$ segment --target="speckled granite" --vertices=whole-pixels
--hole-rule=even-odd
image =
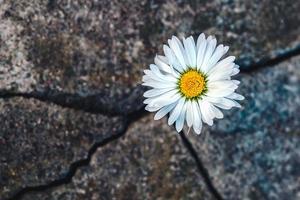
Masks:
[[[260,199],[265,200],[269,199],[276,200],[295,200],[300,198],[300,173],[299,169],[300,161],[300,68],[300,56],[270,68],[266,68],[255,73],[245,74],[240,76],[241,85],[240,92],[245,96],[246,100],[242,102],[243,108],[241,112],[237,109],[230,111],[226,111],[224,119],[217,121],[214,127],[205,129],[201,138],[192,136],[189,137],[192,141],[199,155],[203,158],[204,164],[208,169],[214,184],[225,199],[236,199],[251,200]]]
[[[95,142],[99,142],[118,133],[122,128],[123,124],[121,118],[109,118],[104,116],[87,114],[82,112],[63,108],[51,104],[47,104],[31,99],[13,98],[8,100],[0,100],[0,150],[1,154],[0,163],[0,200],[10,197],[23,188],[30,186],[44,185],[54,180],[63,178],[69,170],[70,165],[74,162],[86,158],[89,150]]]
[[[118,140],[98,150],[93,157],[90,166],[84,167],[79,170],[72,182],[64,187],[55,188],[46,192],[25,195],[23,199],[28,200],[34,199],[47,200],[61,199],[68,200],[91,199],[89,200],[110,199],[142,199],[170,199],[174,200],[185,199],[196,199],[209,200],[214,199],[208,192],[202,179],[197,171],[196,164],[183,145],[178,134],[171,129],[164,121],[153,121],[153,116],[151,115],[134,123],[129,129],[125,136]]]

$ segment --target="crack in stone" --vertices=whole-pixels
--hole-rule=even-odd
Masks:
[[[33,192],[39,192],[47,190],[54,187],[58,187],[62,185],[70,183],[72,180],[77,171],[80,168],[84,166],[88,166],[90,164],[92,157],[96,152],[98,149],[120,138],[125,135],[130,125],[147,114],[144,109],[139,110],[128,115],[127,118],[124,118],[124,127],[119,133],[107,138],[106,138],[99,142],[94,143],[89,150],[88,153],[87,157],[84,159],[79,160],[71,164],[67,173],[63,178],[54,180],[49,183],[41,185],[35,186],[29,186],[25,187],[18,191],[15,195],[10,198],[6,199],[9,200],[17,200],[21,199],[24,195]]]
[[[204,166],[201,160],[191,143],[185,135],[183,131],[182,131],[179,133],[184,145],[187,149],[195,161],[199,172],[202,177],[203,178],[208,189],[210,193],[214,196],[216,200],[223,200],[222,196],[220,194],[216,188],[213,184],[210,178],[209,174],[207,170]]]
[[[67,184],[71,182],[73,177],[76,173],[79,168],[85,166],[89,165],[90,162],[93,155],[97,150],[98,148],[102,147],[111,142],[121,137],[125,134],[126,130],[124,130],[124,131],[111,137],[107,138],[100,142],[96,143],[90,148],[88,152],[88,156],[84,159],[75,162],[71,164],[67,173],[64,178],[60,179],[57,179],[49,183],[43,185],[33,186],[24,187],[19,191],[12,197],[6,200],[16,200],[20,199],[26,194],[32,192],[37,192],[44,191],[53,187],[57,187],[63,185],[63,184]]]
[[[97,150],[107,144],[120,138],[125,135],[131,123],[133,123],[148,113],[144,109],[144,104],[136,111],[126,114],[121,110],[116,108],[110,109],[101,101],[102,95],[94,95],[83,97],[76,94],[71,94],[52,91],[48,92],[41,92],[21,93],[2,90],[0,92],[0,98],[15,98],[13,97],[33,98],[42,101],[53,103],[63,107],[66,107],[84,111],[89,113],[100,114],[108,116],[124,116],[124,129],[119,132],[119,133],[94,144],[89,150],[86,158],[75,162],[71,164],[67,173],[64,178],[58,179],[46,184],[42,185],[25,187],[18,192],[12,197],[7,200],[18,200],[27,193],[44,191],[53,187],[58,187],[62,185],[70,183],[79,168],[85,166],[89,165],[92,157]],[[195,161],[200,174],[203,178],[211,194],[218,200],[224,200],[213,184],[207,170],[190,142],[183,132],[180,132],[180,136],[185,146]],[[249,67],[241,67],[241,73],[248,73],[262,68],[266,66],[273,66],[300,54],[300,45],[294,49],[285,52],[272,59],[263,60],[248,66]],[[125,101],[122,105],[128,102]]]
[[[240,67],[241,73],[249,73],[255,71],[256,71],[265,67],[274,66],[284,61],[288,60],[293,57],[300,55],[300,45],[297,45],[296,47],[282,52],[277,54],[274,58],[269,58],[263,59],[258,62],[255,62],[246,66],[241,65],[241,69]],[[240,61],[236,62],[239,63],[239,62]]]
[[[0,98],[5,99],[17,97],[22,97],[28,99],[32,99],[30,98],[36,99],[43,102],[53,103],[59,106],[83,111],[88,113],[97,114],[101,114],[107,116],[113,117],[118,116],[126,116],[131,113],[135,112],[137,111],[131,111],[128,105],[130,105],[130,101],[135,99],[140,96],[142,97],[143,89],[140,87],[136,87],[130,96],[118,101],[118,104],[111,103],[111,99],[105,94],[97,94],[86,96],[81,96],[78,94],[74,94],[51,90],[44,92],[35,91],[27,93],[7,91],[5,90],[0,90]],[[142,104],[136,104],[139,105],[134,109],[140,109],[145,106]]]
[[[120,138],[126,134],[128,129],[131,124],[137,121],[149,113],[149,112],[145,111],[144,107],[143,107],[137,111],[130,114],[124,119],[124,128],[119,133],[105,139],[100,142],[95,143],[89,150],[86,158],[75,162],[71,164],[67,173],[63,178],[55,180],[49,183],[41,185],[35,186],[31,186],[25,187],[18,192],[12,197],[6,200],[18,200],[22,198],[26,194],[33,192],[40,192],[45,191],[54,187],[58,187],[70,183],[75,175],[77,171],[80,167],[87,166],[90,164],[92,157],[96,152],[100,148]],[[213,184],[208,173],[201,160],[198,156],[194,148],[188,139],[183,132],[179,133],[184,145],[187,149],[190,154],[195,161],[199,172],[201,176],[204,180],[207,187],[210,193],[214,196],[216,200],[223,200],[222,196],[219,193]]]
[[[137,112],[133,111],[129,108],[132,102],[137,102],[136,98],[143,95],[141,94],[145,91],[145,87],[141,86],[137,86],[131,93],[128,97],[124,98],[120,97],[116,100],[117,104],[111,104],[111,99],[107,93],[105,92],[97,94],[85,96],[58,91],[52,90],[44,91],[35,91],[26,93],[9,91],[4,90],[0,90],[0,98],[10,98],[14,97],[33,98],[45,102],[53,103],[60,106],[84,111],[90,113],[97,114],[101,114],[107,116],[127,116],[127,113]],[[273,66],[279,63],[289,59],[295,56],[300,55],[300,44],[297,47],[283,52],[278,54],[274,58],[262,60],[258,62],[245,66],[241,65],[241,73],[249,73],[258,70],[267,66]],[[144,107],[142,103],[142,98],[134,105],[138,105],[138,110]]]

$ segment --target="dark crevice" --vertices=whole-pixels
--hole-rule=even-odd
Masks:
[[[0,98],[8,98],[21,97],[29,99],[31,98],[46,102],[53,103],[63,107],[71,108],[97,114],[101,114],[109,116],[123,116],[125,120],[124,128],[119,133],[94,144],[90,149],[86,158],[75,162],[70,165],[68,173],[62,178],[43,185],[29,187],[25,187],[18,192],[11,198],[8,200],[15,200],[19,199],[27,193],[44,191],[53,187],[57,187],[71,182],[73,177],[79,168],[85,166],[89,165],[92,157],[99,147],[100,148],[113,141],[117,140],[125,134],[130,124],[136,121],[146,114],[143,104],[141,103],[143,90],[145,89],[139,86],[133,92],[133,94],[123,100],[117,101],[119,103],[113,103],[109,100],[110,96],[105,98],[106,94],[99,94],[87,96],[81,96],[77,94],[72,94],[55,91],[41,92],[22,93],[6,91],[0,91]],[[180,135],[185,146],[195,161],[200,174],[203,177],[208,189],[217,200],[224,200],[213,184],[206,169],[198,155],[190,142],[186,137],[182,131]],[[248,66],[241,66],[241,72],[246,73],[252,72],[267,66],[273,66],[292,57],[300,54],[300,46],[292,50],[286,51],[272,59],[266,59]],[[135,109],[136,111],[132,112],[127,106],[137,101]]]
[[[203,178],[206,185],[210,193],[214,196],[216,200],[223,200],[223,198],[222,197],[213,184],[210,178],[209,174],[207,170],[204,166],[200,158],[197,153],[193,147],[191,143],[185,135],[184,132],[179,132],[180,136],[185,146],[188,150],[191,155],[195,161],[200,174]]]
[[[75,162],[71,164],[67,173],[63,178],[55,180],[49,183],[42,185],[25,187],[19,191],[12,197],[6,200],[17,200],[21,199],[24,195],[33,192],[40,192],[45,191],[54,187],[58,187],[62,185],[70,183],[79,168],[89,165],[93,155],[94,155],[99,148],[103,147],[109,143],[114,141],[120,138],[125,135],[131,123],[132,123],[143,117],[143,116],[147,114],[144,110],[144,108],[137,111],[138,112],[131,113],[128,117],[124,119],[124,127],[116,134],[110,137],[106,138],[99,142],[97,142],[89,149],[88,154],[86,158]]]
[[[240,65],[241,72],[244,73],[248,73],[256,71],[265,67],[275,66],[276,65],[291,58],[295,56],[300,55],[300,45],[298,45],[298,46],[289,50],[283,51],[282,53],[278,53],[274,58],[269,58],[263,59],[259,61],[246,66]]]
[[[60,91],[48,89],[45,89],[45,91],[35,91],[27,93],[16,92],[10,91],[0,90],[0,98],[9,98],[16,97],[31,98],[50,103],[56,104],[60,106],[74,109],[96,114],[102,114],[108,116],[127,116],[127,114],[139,109],[143,107],[143,99],[142,95],[145,90],[145,87],[139,85],[126,95],[112,96],[110,90],[105,90],[97,94],[89,95],[84,95],[68,93]],[[249,73],[258,70],[267,66],[273,66],[279,63],[289,59],[294,56],[300,55],[300,45],[297,47],[279,54],[275,57],[270,59],[264,59],[258,62],[248,65],[240,65],[241,73]],[[135,102],[135,108],[132,108],[132,102]]]
[[[92,146],[88,152],[88,156],[85,159],[77,161],[71,164],[69,168],[68,173],[63,178],[55,180],[49,183],[42,185],[25,187],[18,192],[11,198],[7,199],[10,200],[16,200],[20,199],[26,194],[33,192],[39,192],[44,191],[53,187],[57,187],[63,185],[63,184],[67,184],[71,182],[73,177],[76,173],[79,168],[85,166],[89,165],[90,162],[93,155],[97,150],[98,148],[102,147],[111,142],[119,138],[125,134],[125,129],[124,131],[105,139],[100,142],[96,143]]]
[[[28,99],[35,99],[44,102],[53,103],[59,106],[79,110],[90,113],[95,114],[100,114],[108,116],[126,116],[131,113],[144,107],[143,102],[142,104],[143,99],[142,95],[144,91],[144,87],[138,86],[128,95],[125,98],[121,96],[112,98],[109,94],[110,91],[104,91],[101,93],[90,95],[84,96],[77,94],[72,94],[54,90],[41,91],[35,91],[27,93],[15,92],[0,90],[0,98],[5,99],[17,97],[22,97]],[[133,109],[132,102],[136,102]]]

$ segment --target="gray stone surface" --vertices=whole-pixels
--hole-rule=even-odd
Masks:
[[[42,185],[65,176],[71,163],[84,159],[93,144],[118,133],[125,126],[122,119],[110,115],[127,115],[140,109],[143,101],[142,95],[144,88],[140,86],[142,71],[152,62],[156,53],[162,51],[162,44],[174,34],[179,36],[196,35],[202,32],[215,35],[219,41],[231,46],[230,53],[236,56],[243,69],[249,69],[249,64],[273,58],[300,45],[300,1],[288,0],[259,0],[249,1],[211,0],[182,1],[110,0],[17,0],[0,0],[0,96],[6,92],[30,94],[33,98],[20,98],[0,99],[0,199],[11,196],[24,187]],[[202,137],[188,136],[208,169],[213,183],[225,199],[236,200],[277,199],[291,200],[300,199],[299,160],[300,106],[300,58],[298,57],[278,65],[239,76],[242,81],[240,91],[246,98],[242,110],[225,111],[225,119],[218,121],[212,129],[205,127]],[[71,183],[43,192],[30,193],[24,198],[33,199],[127,199],[134,197],[138,199],[212,199],[196,169],[195,164],[181,142],[164,121],[154,122],[148,116],[135,123],[124,138],[98,149],[90,165],[80,168]]]
[[[243,107],[242,111],[237,109],[230,111],[226,111],[224,119],[217,121],[213,128],[206,127],[201,138],[193,136],[189,137],[192,141],[198,153],[202,158],[209,172],[214,185],[225,199],[236,199],[251,200],[260,199],[265,200],[269,199],[276,200],[295,200],[300,198],[300,124],[300,58],[299,56],[273,67],[263,69],[254,73],[240,75],[241,86],[240,91],[246,98],[242,103]]]
[[[89,150],[95,142],[100,142],[107,138],[119,133],[124,126],[120,118],[110,118],[100,115],[93,115],[56,106],[52,104],[46,104],[32,99],[12,98],[13,99],[0,100],[0,150],[1,154],[0,163],[0,199],[11,197],[24,187],[32,186],[45,185],[52,181],[65,177],[72,163],[86,158]]]
[[[98,150],[93,157],[90,166],[81,168],[75,176],[70,184],[49,190],[42,193],[32,193],[24,196],[24,200],[38,199],[43,200],[50,200],[58,199],[71,200],[88,199],[92,200],[107,199],[139,199],[143,200],[148,199],[170,199],[174,200],[185,199],[196,199],[209,200],[213,199],[211,195],[206,188],[202,178],[197,171],[196,165],[193,159],[180,140],[179,135],[166,124],[165,120],[161,121],[153,121],[153,115],[149,115],[134,123],[129,129],[126,135],[120,139]]]
[[[155,54],[162,51],[162,45],[174,34],[179,36],[188,35],[197,35],[202,32],[215,35],[222,42],[231,46],[231,53],[238,56],[243,67],[252,62],[259,61],[264,58],[269,58],[299,45],[300,19],[298,12],[300,8],[300,2],[292,0],[234,1],[221,0],[207,1],[156,1],[136,0],[132,1],[104,0],[77,0],[73,1],[59,0],[44,1],[40,0],[1,0],[0,14],[1,22],[0,27],[1,31],[0,38],[1,42],[0,53],[1,89],[26,92],[35,91],[47,91],[51,90],[76,94],[83,96],[98,94],[110,97],[106,104],[117,103],[131,94],[133,88],[139,84],[141,80],[142,70],[152,63]],[[136,92],[134,104],[141,103],[142,87],[140,92]],[[134,110],[134,106],[129,109]],[[130,105],[134,102],[130,101]]]

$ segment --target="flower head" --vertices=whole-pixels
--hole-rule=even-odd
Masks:
[[[201,134],[202,125],[202,121],[211,126],[214,118],[223,118],[223,114],[220,109],[230,109],[241,105],[234,100],[243,100],[244,96],[235,93],[240,81],[230,79],[239,72],[239,66],[234,63],[235,57],[231,56],[221,59],[227,52],[229,47],[221,44],[217,46],[217,40],[210,35],[207,39],[203,33],[198,38],[196,44],[192,36],[183,39],[183,43],[175,36],[168,40],[168,45],[163,45],[164,56],[157,55],[154,60],[155,64],[151,64],[149,70],[144,70],[143,85],[153,88],[144,93],[146,107],[145,109],[151,112],[156,112],[154,119],[156,120],[160,119],[169,113],[168,124],[171,125],[175,123],[176,130],[180,133],[186,121],[188,127],[193,129],[197,134]]]

